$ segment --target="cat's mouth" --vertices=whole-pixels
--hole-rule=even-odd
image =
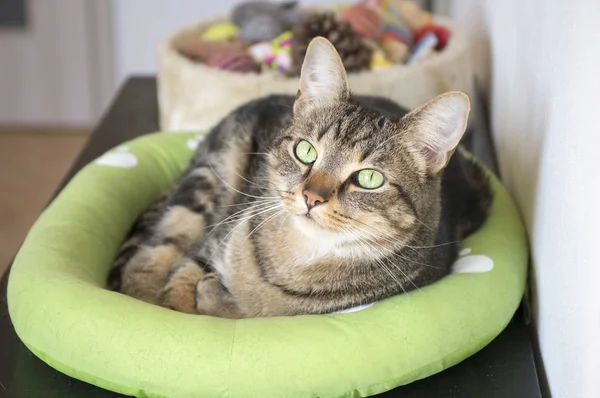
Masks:
[[[323,231],[331,232],[335,232],[332,229],[323,224],[319,216],[314,215],[310,212],[303,212],[305,213],[296,214],[295,221],[297,227],[305,232],[315,232],[316,229],[319,232],[325,232]]]
[[[304,213],[296,214],[296,218],[298,218],[302,220],[304,222],[310,223],[312,225],[317,224],[315,225],[319,225],[319,224],[313,215],[312,216],[310,212],[306,212]]]
[[[336,233],[338,232],[336,228],[332,228],[327,222],[326,209],[318,209],[312,208],[308,209],[302,198],[298,194],[295,201],[291,203],[288,202],[289,207],[289,213],[291,213],[291,219],[295,227],[304,233],[312,236],[316,233]]]

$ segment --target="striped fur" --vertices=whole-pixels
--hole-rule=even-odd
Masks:
[[[367,258],[336,257],[315,259],[312,263],[293,250],[293,244],[307,237],[297,232],[288,213],[266,220],[277,212],[266,207],[263,197],[277,197],[280,204],[292,196],[267,177],[276,169],[292,184],[303,175],[293,176],[295,167],[277,162],[280,157],[292,158],[281,147],[286,145],[292,121],[293,97],[274,96],[252,102],[238,109],[216,127],[199,147],[193,160],[176,187],[140,216],[117,258],[109,281],[112,288],[142,300],[185,312],[208,314],[233,318],[327,312],[369,302],[431,283],[445,275],[456,255],[459,240],[479,227],[486,217],[491,195],[485,174],[475,165],[456,152],[443,174],[425,179],[433,188],[429,191],[420,188],[422,183],[410,166],[401,166],[410,156],[406,153],[388,154],[401,160],[397,167],[402,169],[398,184],[392,183],[389,197],[378,197],[381,207],[365,202],[373,212],[387,211],[398,227],[373,243],[378,251],[388,250],[385,257],[373,261],[371,253],[356,251]],[[384,99],[358,97],[330,124],[312,120],[302,124],[301,129],[311,129],[332,147],[344,145],[347,151],[355,151],[359,161],[372,151],[386,127],[401,124],[404,111]],[[337,209],[330,215],[340,223],[349,222],[347,211]],[[408,241],[387,246],[387,236],[408,236]],[[304,261],[306,274],[285,273]],[[423,224],[415,222],[404,225],[407,215],[416,213]],[[377,129],[359,129],[356,124],[364,124]],[[298,244],[298,251],[305,250],[305,245]],[[337,188],[343,190],[344,180]]]
[[[138,219],[117,257],[109,285],[119,291],[142,300],[184,312],[235,318],[325,313],[364,304],[424,286],[446,276],[457,254],[458,241],[482,225],[491,201],[490,187],[483,171],[454,150],[465,130],[469,109],[468,97],[458,92],[442,95],[409,113],[383,98],[351,97],[342,63],[330,42],[319,37],[310,44],[303,66],[298,97],[273,96],[249,102],[233,112],[212,130],[200,146],[178,184]],[[360,186],[359,173],[363,169],[376,170],[383,175],[382,185],[369,189]],[[316,157],[309,163],[302,162],[295,148],[303,141],[308,141]]]

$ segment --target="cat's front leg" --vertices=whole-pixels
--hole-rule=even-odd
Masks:
[[[117,269],[120,278],[118,290],[127,295],[152,303],[156,303],[159,294],[174,271],[185,258],[185,254],[195,242],[203,237],[207,225],[206,214],[194,211],[182,205],[173,205],[166,208],[154,229],[153,236],[148,240],[135,247],[136,252]]]
[[[196,292],[197,286],[207,274],[200,265],[188,258],[184,258],[177,263],[171,270],[167,276],[167,282],[165,286],[162,290],[157,301],[159,305],[181,312],[193,314],[198,313],[196,305]]]
[[[210,229],[225,218],[243,187],[245,179],[240,173],[247,169],[249,157],[245,154],[251,151],[252,139],[245,126],[237,122],[236,116],[232,115],[219,124],[200,145],[187,170],[175,187],[138,219],[128,239],[119,252],[109,279],[109,284],[112,289],[148,302],[160,304],[159,299],[173,271],[190,250],[203,239]]]
[[[206,273],[201,265],[186,257],[176,265],[169,274],[167,283],[160,295],[158,301],[159,305],[184,313],[207,315],[225,318],[236,319],[243,317],[238,310],[233,298],[214,273]]]
[[[197,285],[196,290],[196,309],[199,314],[208,315],[224,318],[235,319],[244,318],[243,314],[239,311],[231,294],[214,273],[207,273],[204,277]]]
[[[122,250],[116,261],[116,267],[113,273],[117,282],[116,289],[128,295],[150,302],[160,304],[157,300],[159,294],[169,279],[168,275],[173,273],[187,253],[206,233],[212,222],[222,219],[215,204],[222,184],[211,168],[199,166],[188,171],[176,188],[163,199],[161,213],[152,218],[153,225],[147,226],[134,232],[130,240],[135,242]]]

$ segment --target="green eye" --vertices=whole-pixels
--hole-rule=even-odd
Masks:
[[[317,158],[317,153],[314,147],[306,140],[302,140],[296,145],[295,152],[296,157],[303,163],[306,164],[311,164],[315,162]]]
[[[363,188],[368,189],[374,189],[378,188],[382,186],[384,182],[384,177],[382,173],[376,170],[370,169],[365,169],[358,172],[357,179],[357,185]]]

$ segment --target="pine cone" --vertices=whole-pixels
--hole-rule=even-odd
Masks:
[[[372,52],[373,51],[351,27],[348,22],[338,20],[335,14],[331,13],[311,13],[302,18],[294,27],[293,32],[293,39],[291,47],[292,59],[292,65],[290,73],[294,75],[300,75],[301,66],[309,44],[312,39],[318,36],[326,37],[335,47],[340,55],[347,72],[355,72],[368,69],[370,64]]]

